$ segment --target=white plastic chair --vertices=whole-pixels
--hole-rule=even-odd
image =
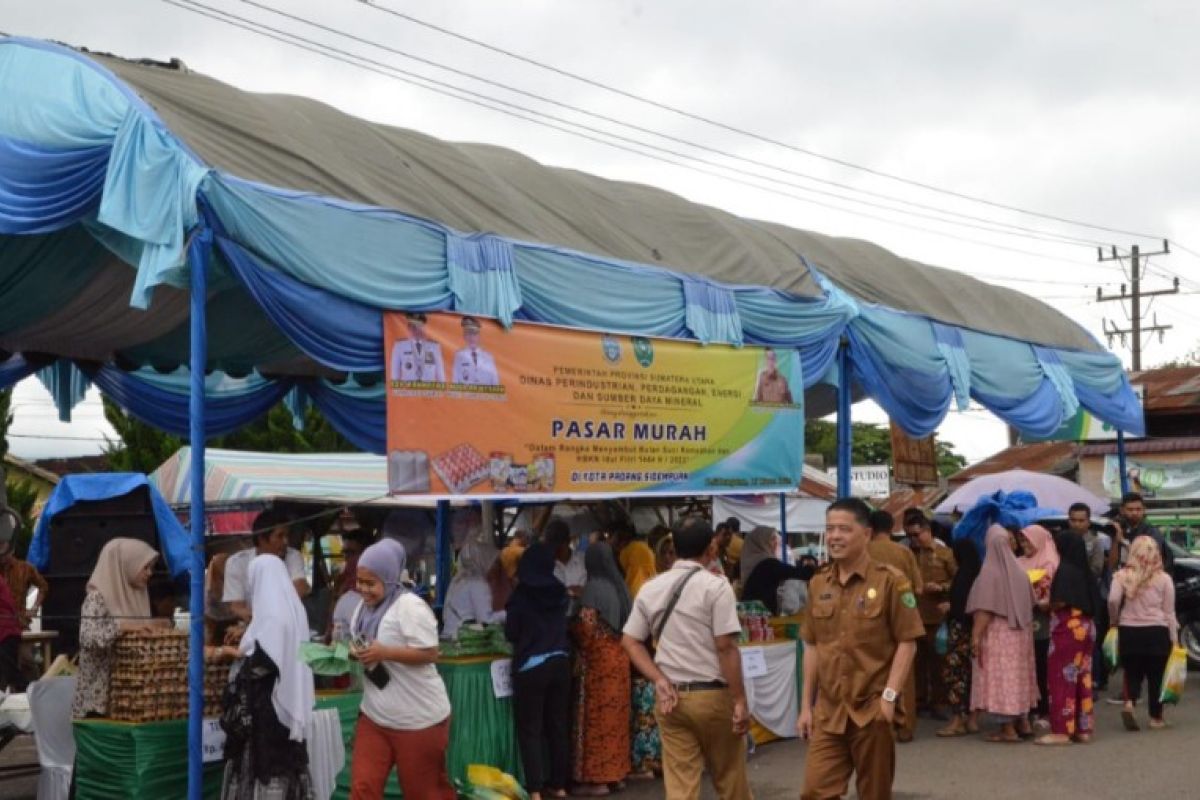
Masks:
[[[34,727],[35,739],[41,771],[39,778],[37,800],[64,800],[68,799],[76,750],[73,734],[71,709],[76,683],[75,677],[56,677],[37,681],[29,685],[27,692]]]

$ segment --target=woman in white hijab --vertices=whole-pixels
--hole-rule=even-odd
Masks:
[[[248,571],[251,621],[236,652],[243,660],[235,678],[227,690],[221,724],[226,734],[225,756],[227,763],[221,800],[309,800],[313,796],[304,736],[311,720],[315,701],[312,671],[299,659],[300,645],[310,637],[306,614],[293,587],[283,560],[267,553],[253,558]]]
[[[445,600],[443,617],[444,621],[443,635],[447,638],[454,639],[463,623],[470,621],[481,623],[493,623],[504,622],[505,611],[494,612],[492,590],[487,579],[488,572],[498,557],[498,550],[489,542],[482,542],[470,537],[460,552],[457,571],[448,588]]]

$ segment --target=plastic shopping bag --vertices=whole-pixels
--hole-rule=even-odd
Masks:
[[[478,764],[470,764],[467,770],[468,787],[460,787],[460,795],[477,800],[495,800],[502,797],[508,800],[528,800],[528,795],[513,777],[494,767]]]
[[[1181,698],[1187,678],[1187,650],[1182,647],[1174,647],[1168,660],[1164,673],[1160,698],[1161,703],[1177,704]]]
[[[944,621],[937,630],[934,641],[935,652],[939,655],[947,655],[949,648],[949,637],[948,624]]]
[[[317,643],[305,642],[300,645],[300,660],[307,664],[315,675],[332,676],[344,675],[350,672],[354,666],[350,658],[348,645],[344,642],[340,642],[334,645],[325,645]]]
[[[1102,643],[1102,651],[1105,661],[1111,669],[1116,669],[1119,665],[1118,632],[1117,626],[1113,626],[1108,631]]]

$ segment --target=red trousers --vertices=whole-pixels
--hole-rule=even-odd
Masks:
[[[450,719],[423,730],[398,730],[380,726],[364,715],[360,715],[356,728],[351,771],[351,800],[381,800],[390,771],[395,766],[404,797],[416,800],[456,800],[456,793],[450,782],[446,765],[446,753],[449,741]]]

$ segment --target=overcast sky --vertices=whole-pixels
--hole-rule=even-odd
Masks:
[[[1110,228],[1172,238],[1200,254],[1200,101],[1195,90],[1200,5],[1193,3],[1062,2],[1051,4],[996,2],[707,2],[667,0],[644,4],[606,0],[475,2],[379,0],[375,3],[583,76],[799,148],[993,202]],[[1094,246],[1044,240],[1063,236],[1155,250],[1153,240],[1024,215],[871,175],[670,113],[511,59],[392,16],[357,0],[199,0],[210,6],[448,82],[641,139],[651,138],[563,111],[269,14],[267,5],[404,52],[720,150],[859,189],[988,220],[975,226],[1018,225],[1043,233],[1011,236],[812,195],[810,203],[659,162],[496,113],[242,31],[157,0],[0,1],[0,30],[132,57],[181,58],[189,67],[249,90],[310,95],[359,116],[447,138],[500,144],[547,163],[655,185],[738,214],[823,232],[869,239],[908,257],[982,276],[1048,300],[1098,336],[1104,315],[1127,325],[1119,304],[1095,304],[1096,286],[1115,292],[1124,279],[1114,265],[1097,265]],[[18,387],[14,453],[31,457],[95,451],[105,430],[95,397],[77,411],[74,425],[57,426],[48,395],[32,380]],[[1200,331],[1195,293],[1156,301],[1158,322],[1176,326],[1163,345],[1154,340],[1144,353],[1147,366],[1193,350]],[[940,434],[974,461],[1004,446],[1004,427],[983,411],[950,416]],[[1200,292],[1200,257],[1180,253],[1152,260],[1148,288],[1161,288],[1179,274],[1185,292]],[[815,187],[895,207],[897,203],[811,183]],[[882,421],[879,410],[861,404],[856,419]]]

